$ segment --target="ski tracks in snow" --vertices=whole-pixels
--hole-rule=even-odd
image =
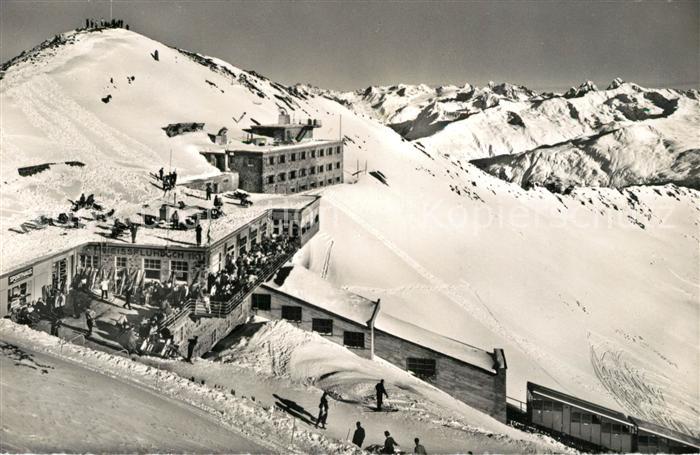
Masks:
[[[326,194],[323,199],[338,209],[373,236],[429,283],[428,289],[436,291],[460,307],[464,309],[477,321],[502,338],[510,341],[515,345],[526,355],[535,361],[536,365],[558,385],[564,387],[556,378],[575,378],[573,372],[563,367],[551,356],[544,352],[533,343],[507,329],[501,323],[481,298],[478,293],[467,281],[463,280],[457,285],[449,284],[432,273],[413,258],[350,208],[331,194]],[[458,291],[466,290],[473,298],[468,298]],[[557,370],[556,377],[547,370]]]

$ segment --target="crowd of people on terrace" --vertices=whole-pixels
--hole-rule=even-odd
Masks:
[[[207,278],[207,294],[213,301],[228,301],[237,293],[253,285],[268,267],[280,258],[294,251],[295,247],[293,239],[287,236],[263,236],[261,241],[252,246],[250,251],[240,254],[234,261],[231,256],[227,256],[226,262],[223,268],[217,273],[210,273]]]

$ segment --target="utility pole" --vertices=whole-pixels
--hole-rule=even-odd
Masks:
[[[110,0],[110,24],[113,19],[113,0]]]

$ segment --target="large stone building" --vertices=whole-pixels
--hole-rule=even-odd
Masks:
[[[250,134],[245,142],[231,150],[205,151],[201,152],[210,162],[222,171],[234,171],[239,174],[240,188],[247,191],[258,193],[295,193],[343,182],[343,140],[322,140],[313,138],[313,130],[321,126],[320,121],[311,119],[300,123],[292,123],[284,110],[280,115],[278,123],[269,125],[253,125],[244,131]]]

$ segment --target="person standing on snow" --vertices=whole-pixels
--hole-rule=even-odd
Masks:
[[[202,237],[202,228],[200,224],[198,223],[195,228],[195,230],[197,246],[199,246],[201,245]]]
[[[364,428],[362,428],[360,421],[356,422],[356,429],[353,435],[353,439],[352,440],[353,444],[354,444],[361,448],[364,440],[365,438],[365,432]]]
[[[210,200],[211,198],[212,190],[211,183],[208,182],[206,185],[206,200]]]
[[[135,223],[131,223],[130,227],[129,227],[131,235],[132,243],[132,244],[136,243],[136,239],[138,228],[138,227]]]
[[[131,310],[132,309],[131,304],[131,300],[132,290],[130,287],[126,287],[128,288],[124,291],[125,301],[124,308]]]
[[[189,339],[187,348],[188,354],[186,360],[187,361],[191,363],[192,363],[192,356],[193,354],[198,341],[198,336],[194,336],[194,337]]]
[[[385,441],[384,446],[381,453],[384,454],[391,454],[395,453],[395,447],[400,445],[392,438],[389,432],[390,431],[385,431],[384,433],[385,437]]]
[[[389,398],[384,385],[384,379],[381,379],[379,383],[375,386],[376,392],[377,407],[377,411],[382,411],[383,397]]]
[[[108,297],[109,283],[109,279],[105,278],[101,281],[100,285],[101,289],[101,299],[106,301]]]
[[[427,455],[427,452],[424,446],[420,444],[420,442],[419,438],[414,438],[415,446],[413,453],[416,454],[423,455]]]
[[[95,314],[93,310],[89,309],[85,312],[86,323],[88,331],[86,336],[89,337],[92,335],[92,330],[93,330]]]
[[[161,167],[158,172],[158,176],[160,181],[162,182],[163,180],[164,175],[164,171],[163,167]]]
[[[316,422],[315,426],[317,429],[320,424],[322,429],[326,429],[325,425],[327,420],[328,412],[328,406],[329,408],[327,397],[327,393],[328,392],[324,391],[320,400],[319,407],[319,415]]]

